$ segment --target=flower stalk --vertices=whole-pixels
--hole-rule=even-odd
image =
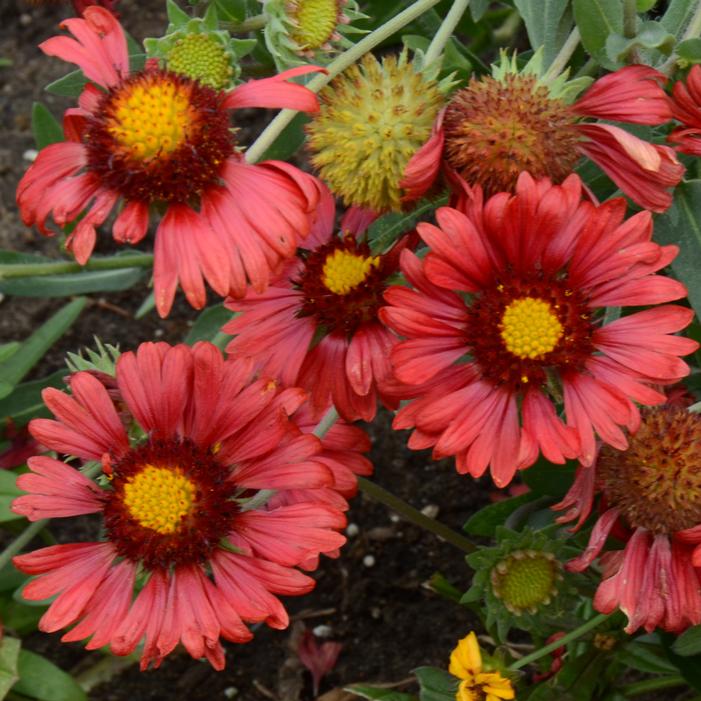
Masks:
[[[425,65],[428,66],[435,61],[439,59],[446,45],[467,8],[469,4],[470,0],[455,0],[452,6],[430,44],[425,55]]]
[[[111,270],[127,268],[143,267],[147,268],[153,265],[154,257],[151,253],[125,256],[114,256],[106,258],[93,258],[85,265],[67,261],[13,264],[0,264],[0,280],[14,278],[42,276],[74,273],[84,271]]]
[[[508,667],[512,670],[517,670],[549,654],[558,648],[566,645],[578,639],[597,627],[613,614],[599,614],[587,622],[560,638],[551,643],[516,661]]]
[[[326,85],[337,75],[354,63],[363,55],[374,48],[396,32],[436,5],[440,0],[419,0],[362,39],[356,44],[340,55],[326,67],[326,73],[315,76],[306,86],[310,91],[317,92]],[[263,155],[297,114],[297,110],[283,108],[246,152],[246,160],[250,163],[255,163],[261,159]]]
[[[472,542],[452,529],[436,520],[425,515],[398,497],[377,484],[362,477],[358,477],[358,483],[361,490],[367,495],[391,509],[409,521],[429,531],[468,554],[474,552],[477,548]]]

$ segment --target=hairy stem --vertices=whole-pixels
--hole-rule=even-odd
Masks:
[[[352,47],[340,55],[326,67],[327,74],[318,74],[306,86],[310,91],[317,92],[326,85],[337,75],[354,63],[362,56],[438,3],[440,0],[419,0],[365,37]],[[271,122],[246,152],[246,160],[250,163],[256,163],[275,141],[283,130],[293,119],[298,111],[290,109],[283,109]]]
[[[516,661],[508,667],[512,670],[517,670],[535,661],[557,649],[581,637],[608,619],[613,614],[599,614],[587,622],[564,636],[553,642]]]
[[[361,490],[367,495],[391,509],[409,521],[433,533],[467,554],[474,552],[477,548],[471,541],[449,527],[438,521],[425,515],[401,499],[377,484],[362,477],[358,477],[358,483]]]
[[[428,48],[425,55],[425,65],[427,66],[439,59],[455,28],[469,5],[470,0],[454,0],[452,6],[435,35]]]
[[[235,34],[242,34],[261,29],[267,24],[267,18],[265,14],[259,14],[247,18],[240,23],[224,21],[220,22],[221,27]]]
[[[49,523],[49,519],[42,519],[32,523],[19,534],[0,554],[0,571],[9,563],[12,557],[18,553]]]
[[[576,26],[571,32],[547,71],[540,81],[546,84],[559,76],[563,72],[566,67],[568,62],[574,53],[580,41],[580,33]]]
[[[637,26],[637,0],[624,0],[623,15],[623,33],[626,38],[632,38],[636,36]]]

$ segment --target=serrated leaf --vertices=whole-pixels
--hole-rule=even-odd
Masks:
[[[41,701],[87,701],[86,694],[71,676],[42,656],[25,650],[21,650],[18,657],[18,673],[20,678],[14,686],[13,691]]]
[[[655,240],[661,244],[677,244],[680,249],[679,254],[672,263],[672,268],[679,279],[687,286],[689,302],[698,316],[701,316],[701,180],[693,180],[681,184],[675,189],[673,203],[668,211],[655,220]]]
[[[32,108],[31,121],[32,131],[37,148],[40,150],[51,144],[60,142],[64,140],[64,135],[63,130],[60,124],[46,106],[39,102],[34,102]]]
[[[412,695],[385,688],[358,685],[354,685],[343,690],[357,695],[363,698],[375,701],[416,701],[416,697]]]
[[[603,67],[613,70],[621,66],[617,63],[610,60],[606,51],[606,43],[609,36],[613,34],[623,34],[623,5],[622,0],[573,0],[573,8],[576,24],[580,32],[582,44],[589,54]]]
[[[9,691],[19,678],[18,667],[18,660],[21,648],[21,640],[14,638],[5,635],[0,643],[0,699],[4,699]]]
[[[683,632],[677,639],[672,646],[673,651],[677,654],[684,657],[701,654],[701,625],[696,625]]]
[[[463,527],[463,530],[470,534],[489,537],[493,537],[497,526],[503,525],[505,521],[515,510],[533,500],[537,495],[528,493],[488,505],[470,517]]]
[[[563,21],[566,17],[565,13],[570,0],[513,0],[515,5],[524,21],[531,45],[534,49],[543,45],[543,58],[545,67],[550,65],[567,37],[570,27],[566,21],[563,28]]]
[[[0,292],[16,296],[29,297],[56,297],[69,296],[99,292],[122,291],[132,287],[144,278],[146,270],[142,268],[125,268],[112,270],[92,271],[86,270],[82,272],[57,275],[15,278],[0,281]]]
[[[447,672],[441,669],[426,666],[415,669],[414,672],[420,684],[420,701],[455,701],[457,688],[459,683],[458,679]]]
[[[15,385],[22,379],[43,356],[56,340],[64,334],[81,313],[87,302],[87,298],[78,298],[63,307],[38,329],[22,344],[21,349],[8,360],[0,365],[0,377],[5,382]]]
[[[50,83],[45,89],[49,93],[61,96],[75,98],[79,97],[88,81],[81,70],[76,70]]]

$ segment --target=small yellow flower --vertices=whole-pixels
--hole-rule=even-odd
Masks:
[[[466,637],[459,641],[457,647],[452,651],[450,659],[449,672],[461,680],[456,695],[456,701],[495,701],[515,699],[515,695],[511,681],[501,675],[498,671],[488,672],[483,671],[482,657],[475,633],[471,631]]]

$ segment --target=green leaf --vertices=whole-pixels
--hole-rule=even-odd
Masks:
[[[0,345],[0,363],[1,363],[7,360],[18,351],[21,346],[19,342],[15,341]]]
[[[187,24],[190,20],[190,16],[185,12],[172,0],[167,0],[166,7],[168,20],[177,27]]]
[[[570,0],[514,0],[514,3],[525,23],[530,43],[534,49],[543,46],[543,60],[545,66],[549,66],[566,40],[571,26],[571,22],[565,13]]]
[[[21,519],[23,517],[13,512],[10,507],[15,498],[25,493],[25,492],[16,486],[17,473],[11,470],[2,470],[0,473],[0,523]]]
[[[684,657],[701,654],[701,625],[696,625],[683,632],[677,639],[672,646],[672,650],[677,654]]]
[[[368,686],[364,686],[354,685],[343,690],[367,699],[385,701],[416,701],[416,697],[412,695],[399,692],[390,689]]]
[[[190,331],[185,339],[185,344],[192,345],[199,341],[211,341],[217,335],[224,324],[231,320],[234,315],[232,311],[228,310],[221,304],[209,307],[200,313]]]
[[[0,281],[0,292],[17,296],[30,297],[55,297],[70,296],[95,292],[122,291],[132,287],[144,278],[147,272],[144,268],[123,268],[121,269],[92,271],[88,270],[60,275],[51,275],[16,278],[12,278]]]
[[[563,498],[572,485],[576,468],[576,462],[570,461],[564,465],[555,465],[541,457],[533,466],[521,472],[522,481],[537,495],[547,495],[559,498]]]
[[[646,12],[652,9],[656,4],[658,0],[636,0],[636,8],[638,13]]]
[[[573,6],[575,21],[580,32],[582,44],[587,51],[600,65],[611,70],[618,68],[619,64],[610,60],[606,51],[606,43],[609,36],[613,34],[623,34],[623,5],[622,0],[573,0]]]
[[[676,45],[677,62],[680,67],[686,67],[693,64],[701,63],[701,38],[691,38],[683,41]]]
[[[606,41],[606,52],[611,61],[617,64],[624,61],[632,50],[638,48],[650,50],[655,49],[667,55],[671,53],[676,41],[675,36],[667,32],[659,22],[651,21],[641,24],[635,37],[627,38],[619,34],[611,34]]]
[[[670,663],[664,655],[664,651],[658,646],[648,644],[633,640],[617,650],[616,656],[618,660],[630,668],[643,672],[651,674],[669,674],[676,671],[676,667]]]
[[[674,664],[686,681],[697,691],[701,691],[701,654],[685,656],[675,653],[674,646],[678,636],[668,633],[659,633],[661,641],[665,648],[667,656],[672,664]]]
[[[243,21],[246,15],[245,0],[214,0],[219,18],[223,21],[234,22],[239,22]]]
[[[87,701],[86,694],[71,676],[42,656],[25,650],[21,650],[18,659],[18,671],[20,679],[13,687],[13,691],[41,701]]]
[[[304,142],[305,136],[304,125],[311,120],[305,113],[298,113],[292,120],[283,130],[275,141],[265,152],[261,158],[260,161],[273,160],[286,160],[300,148]]]
[[[62,127],[46,106],[39,102],[34,102],[32,108],[31,123],[33,135],[38,149],[42,149],[51,144],[60,142],[64,140],[64,135]]]
[[[665,29],[676,36],[680,36],[683,30],[690,20],[697,5],[697,0],[671,0],[665,13],[660,20]]]
[[[382,253],[390,248],[400,236],[415,227],[416,223],[430,212],[447,203],[447,198],[444,197],[434,201],[422,200],[414,210],[406,213],[399,213],[391,212],[381,217],[372,223],[368,229],[368,238],[373,254]]]
[[[455,701],[459,680],[445,671],[441,669],[426,666],[415,669],[414,672],[420,684],[420,701]]]
[[[469,6],[471,15],[474,22],[476,23],[480,21],[488,9],[490,5],[491,0],[472,0]]]
[[[83,310],[88,300],[83,297],[74,300],[63,307],[57,312],[25,341],[22,344],[21,349],[8,360],[0,365],[0,377],[5,382],[14,386],[24,377],[54,343],[59,338],[67,331]]]
[[[11,393],[0,400],[0,417],[10,417],[19,425],[25,425],[30,419],[40,415],[48,416],[49,412],[45,407],[41,397],[42,390],[47,387],[64,388],[65,384],[62,379],[68,374],[68,370],[59,370],[51,375],[41,379],[20,384],[14,387]]]
[[[661,244],[677,244],[681,250],[672,264],[672,268],[679,279],[687,286],[689,302],[698,316],[701,316],[701,179],[679,184],[675,190],[672,207],[665,213],[657,218],[655,224],[655,240]]]
[[[533,500],[537,496],[531,493],[521,495],[485,506],[467,520],[462,529],[469,534],[489,537],[493,537],[497,527],[503,525],[505,520],[517,509]]]
[[[88,81],[81,70],[76,70],[51,83],[45,88],[49,93],[61,96],[75,98],[79,97]]]
[[[21,647],[21,641],[15,638],[4,636],[0,644],[0,699],[4,699],[8,692],[19,678],[18,667],[18,659]]]

